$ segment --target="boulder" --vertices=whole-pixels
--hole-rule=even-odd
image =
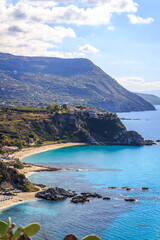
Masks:
[[[154,141],[150,140],[145,140],[145,145],[156,145],[156,143]]]
[[[103,197],[99,194],[95,193],[81,193],[81,195],[88,198],[93,197],[93,198],[98,197],[96,198],[101,198]]]
[[[126,200],[124,201],[134,202],[137,200],[135,199],[128,198],[123,200]]]
[[[129,191],[134,190],[132,188],[128,187],[127,186],[126,190]]]
[[[75,193],[68,191],[64,190],[66,189],[56,187],[54,188],[50,188],[46,190],[39,192],[35,195],[35,197],[44,199],[49,200],[57,201],[58,200],[63,200],[69,197],[72,197],[76,195]]]
[[[145,187],[140,188],[143,190],[149,190],[149,188]]]
[[[88,197],[82,196],[76,196],[72,198],[71,203],[81,203],[88,202],[90,201],[86,198]]]

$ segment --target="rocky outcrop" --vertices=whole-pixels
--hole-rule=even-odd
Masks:
[[[87,197],[83,196],[76,196],[72,198],[71,203],[82,203],[89,202],[89,199]]]
[[[123,130],[119,132],[114,136],[113,144],[124,145],[128,145],[141,146],[145,144],[145,142],[142,136],[136,132],[134,131],[127,131]]]
[[[146,187],[142,187],[141,189],[147,191],[150,189]]]
[[[135,202],[137,200],[135,199],[128,198],[123,200],[130,202]]]
[[[54,188],[50,188],[46,190],[39,192],[35,195],[35,197],[44,199],[56,201],[61,200],[63,200],[69,197],[72,197],[76,195],[75,193],[68,191],[64,190],[66,189],[56,187]]]
[[[0,162],[0,176],[1,174],[0,181],[0,188],[16,188],[20,189],[25,192],[37,191],[39,189],[32,184],[30,182],[25,176],[25,175],[19,173],[17,169],[15,169],[8,167],[6,163]]]
[[[143,145],[155,145],[157,144],[153,141],[151,140],[145,140],[145,144]]]
[[[81,195],[73,197],[71,201],[71,203],[82,203],[89,202],[89,199],[87,198],[101,198],[103,197],[99,194],[95,193],[81,193]]]

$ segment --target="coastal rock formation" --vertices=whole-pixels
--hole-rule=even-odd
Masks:
[[[135,202],[136,200],[137,199],[128,198],[123,200],[130,202]]]
[[[71,203],[80,203],[89,202],[89,199],[87,197],[83,196],[76,196],[72,198]]]
[[[55,112],[51,112],[46,109],[40,113],[36,113],[32,112],[32,114],[23,109],[23,110],[17,109],[19,110],[2,109],[3,116],[6,120],[5,122],[0,116],[0,129],[2,129],[0,132],[0,138],[9,139],[18,139],[24,144],[24,139],[36,139],[35,142],[40,143],[47,141],[55,141],[59,140],[63,142],[81,142],[94,145],[126,145],[141,146],[146,144],[149,145],[154,143],[151,141],[145,141],[137,132],[133,131],[128,131],[116,114],[105,112],[101,112],[94,110],[92,110],[94,114],[90,114],[84,111],[74,112],[59,113]],[[55,170],[51,168],[45,168],[44,170],[50,171]],[[22,123],[19,127],[19,120]],[[10,121],[13,121],[11,126]],[[59,171],[60,169],[54,169]]]
[[[144,187],[142,187],[142,190],[148,191],[149,189],[150,188]]]
[[[50,188],[46,190],[39,192],[34,196],[38,198],[42,198],[44,199],[56,201],[61,200],[63,200],[69,197],[72,197],[76,195],[75,193],[68,191],[64,190],[66,189],[56,187],[54,188]]]
[[[89,202],[89,199],[87,198],[101,198],[103,197],[99,194],[95,193],[81,193],[81,195],[76,196],[72,198],[71,203],[80,203]]]
[[[0,188],[17,188],[25,192],[29,192],[33,191],[33,192],[38,190],[38,188],[37,188],[32,184],[30,182],[24,175],[19,173],[17,169],[10,168],[6,163],[0,162]]]
[[[99,194],[95,193],[82,193],[80,194],[84,197],[91,198],[91,197],[95,198],[98,197],[96,198],[101,198],[103,197]]]

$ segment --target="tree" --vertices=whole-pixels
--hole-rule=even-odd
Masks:
[[[55,112],[59,112],[61,108],[60,107],[57,103],[54,103],[50,105],[46,108],[49,110]]]
[[[67,105],[65,104],[64,103],[61,107],[61,108],[63,111],[67,111],[68,109]]]
[[[76,105],[75,107],[80,109],[81,110],[87,109],[86,108],[86,106],[80,105]]]

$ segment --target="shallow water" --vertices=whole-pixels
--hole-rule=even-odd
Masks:
[[[111,239],[115,240],[120,239],[147,240],[160,238],[160,186],[159,182],[160,164],[160,145],[154,146],[136,147],[114,146],[83,146],[53,150],[25,158],[25,162],[33,162],[41,165],[75,169],[75,171],[45,172],[36,173],[30,176],[30,180],[35,183],[42,183],[53,187],[57,186],[74,190],[78,192],[87,191],[100,193],[104,196],[109,196],[113,200],[107,201],[100,199],[91,199],[89,203],[81,204],[72,204],[69,199],[61,202],[48,202],[44,200],[34,200],[11,208],[6,210],[1,213],[1,219],[5,220],[9,215],[17,224],[22,224],[25,215],[25,224],[36,221],[40,223],[42,227],[40,234],[33,239],[45,239],[44,235],[49,239],[62,239],[67,233],[75,233],[79,238],[91,233],[99,235],[104,240]],[[121,113],[121,117],[144,119],[142,120],[124,120],[126,125],[129,130],[138,130],[139,127],[145,138],[156,139],[160,139],[160,128],[157,127],[160,123],[158,116],[160,116],[160,108],[158,111],[129,113]],[[125,202],[124,199],[126,194],[137,199],[137,202]],[[124,186],[129,186],[133,188],[132,192],[120,188]],[[142,191],[140,187],[149,187],[150,191]],[[111,186],[115,186],[117,189],[107,189]],[[145,126],[144,121],[147,122]]]

